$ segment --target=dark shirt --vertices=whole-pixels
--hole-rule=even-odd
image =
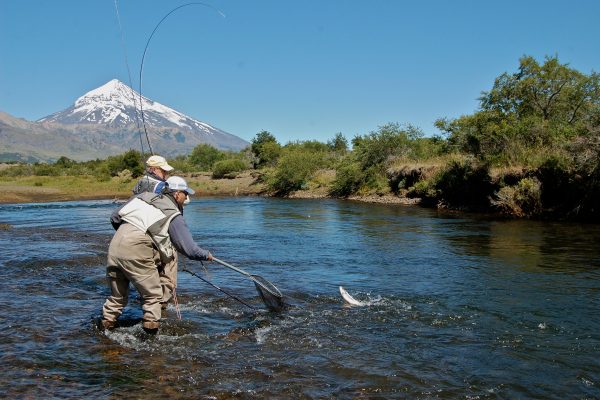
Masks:
[[[165,180],[153,173],[148,171],[143,177],[139,179],[132,191],[134,195],[146,192],[160,193],[168,186]]]

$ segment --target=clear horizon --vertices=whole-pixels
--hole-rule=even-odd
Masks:
[[[586,75],[600,68],[600,27],[596,20],[600,12],[600,1],[508,1],[500,3],[468,1],[407,3],[399,1],[318,1],[292,2],[269,0],[246,2],[223,0],[187,6],[173,12],[159,26],[149,45],[143,65],[143,95],[187,115],[249,141],[261,130],[269,131],[282,143],[299,140],[327,141],[340,131],[348,138],[366,134],[389,122],[415,125],[429,135],[438,133],[433,124],[437,118],[454,118],[476,111],[481,91],[489,90],[500,73],[517,71],[519,57],[530,55],[542,62],[545,56],[555,56]],[[70,107],[77,98],[115,78],[139,91],[139,72],[143,51],[153,29],[171,10],[187,3],[180,1],[109,0],[90,2],[63,0],[53,2],[0,0],[0,111],[33,121]],[[115,4],[118,8],[122,31],[119,26]]]

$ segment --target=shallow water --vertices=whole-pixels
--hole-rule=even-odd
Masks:
[[[0,206],[0,223],[9,223],[12,228],[0,231],[0,272],[2,281],[0,323],[0,398],[123,398],[332,398],[600,398],[600,226],[526,221],[498,221],[461,214],[443,214],[413,206],[377,205],[330,200],[288,200],[257,198],[195,199],[184,214],[197,242],[220,258],[274,283],[285,295],[290,308],[278,314],[265,311],[250,280],[216,264],[206,262],[207,274],[199,263],[187,261],[184,265],[255,307],[251,309],[222,294],[195,277],[180,271],[178,295],[182,320],[177,320],[175,308],[171,305],[157,337],[146,336],[140,326],[141,310],[135,291],[117,330],[104,334],[94,327],[108,290],[104,278],[105,256],[113,231],[107,219],[115,205],[108,201],[70,202]],[[366,306],[347,307],[338,292],[340,284]]]

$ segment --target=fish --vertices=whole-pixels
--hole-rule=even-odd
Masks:
[[[341,295],[346,302],[351,305],[358,306],[363,306],[366,304],[362,302],[355,299],[341,286],[340,285],[339,290]]]

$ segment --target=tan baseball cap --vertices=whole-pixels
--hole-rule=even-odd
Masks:
[[[147,159],[146,164],[149,167],[157,167],[165,171],[172,171],[174,168],[168,164],[165,158],[161,156],[155,155],[152,156]]]

